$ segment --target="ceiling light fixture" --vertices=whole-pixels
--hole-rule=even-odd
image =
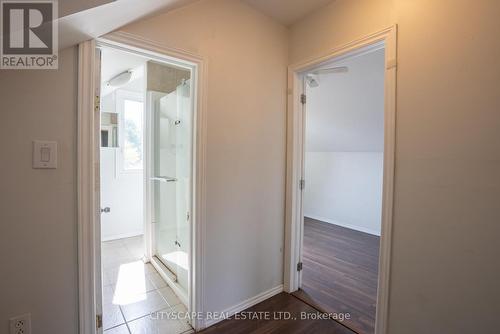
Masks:
[[[117,75],[112,78],[107,82],[107,86],[115,87],[119,87],[124,85],[129,82],[132,76],[132,70],[127,70]]]

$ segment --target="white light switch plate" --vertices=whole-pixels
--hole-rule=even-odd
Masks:
[[[40,169],[52,169],[57,168],[57,142],[53,141],[41,141],[35,140],[37,141],[33,141],[33,168]]]

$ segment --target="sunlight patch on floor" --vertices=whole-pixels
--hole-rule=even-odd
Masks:
[[[125,305],[137,302],[146,299],[145,295],[146,291],[146,274],[144,270],[144,263],[141,261],[136,261],[134,262],[120,265],[116,287],[113,298],[113,304],[118,305]]]

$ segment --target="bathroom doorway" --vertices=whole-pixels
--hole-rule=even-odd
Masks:
[[[96,62],[99,66],[99,112],[100,212],[100,276],[102,291],[96,298],[97,310],[101,304],[102,314],[97,314],[98,331],[106,333],[154,333],[159,331],[177,334],[193,332],[192,321],[189,317],[153,317],[155,313],[177,312],[186,313],[195,309],[193,293],[194,236],[194,184],[196,180],[194,162],[196,135],[194,130],[196,117],[196,66],[190,62],[143,52],[102,40],[97,43]]]

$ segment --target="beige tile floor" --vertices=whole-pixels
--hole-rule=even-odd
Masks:
[[[171,289],[156,271],[152,265],[143,263],[142,259],[143,253],[143,240],[141,236],[104,242],[102,244],[103,284],[103,325],[105,334],[169,334],[192,333],[192,329],[187,321],[170,317],[168,312],[186,312],[186,309]]]

